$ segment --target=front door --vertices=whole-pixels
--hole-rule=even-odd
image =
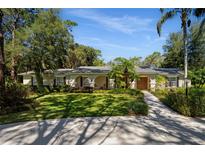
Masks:
[[[141,90],[145,90],[148,89],[148,77],[140,77],[137,81],[137,88]]]

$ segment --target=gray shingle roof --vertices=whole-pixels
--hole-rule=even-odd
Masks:
[[[143,67],[141,66],[136,68],[136,72],[140,74],[157,74],[157,71],[149,67]]]
[[[77,68],[72,71],[72,73],[107,73],[111,71],[111,67],[107,66],[81,66]]]
[[[112,68],[109,66],[81,66],[75,69],[58,69],[54,71],[55,73],[56,74],[60,74],[69,73],[73,74],[77,73],[108,73],[110,72]],[[136,72],[140,74],[152,74],[169,75],[183,75],[183,72],[176,68],[154,68],[143,66],[145,67],[140,66],[136,68]],[[20,75],[27,75],[34,74],[34,71],[30,71],[28,72],[17,74]],[[46,70],[45,73],[52,73],[54,72],[51,70]]]

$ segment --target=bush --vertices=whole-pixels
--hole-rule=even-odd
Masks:
[[[53,91],[52,90],[49,86],[44,86],[40,88],[36,86],[30,86],[30,90],[35,93],[43,95],[47,94]]]
[[[113,89],[109,91],[109,93],[116,94],[127,94],[135,96],[142,94],[140,90],[132,89],[127,89],[119,88],[117,89]]]
[[[7,82],[5,91],[4,96],[3,98],[0,98],[1,107],[0,108],[0,114],[5,114],[13,112],[17,112],[21,111],[28,110],[35,107],[36,106],[36,102],[31,99],[28,98],[29,92],[30,92],[28,88],[25,86],[21,84],[12,82]]]
[[[162,102],[163,102],[168,106],[174,110],[178,112],[183,115],[188,116],[194,116],[192,117],[199,116],[205,116],[205,88],[189,88],[188,91],[188,96],[186,97],[185,93],[185,89],[181,88],[177,88],[177,89],[166,90],[166,92],[165,92],[162,90],[155,91],[155,94],[161,98]],[[162,96],[163,94],[163,98]]]
[[[157,75],[156,78],[156,89],[158,89],[165,88],[167,80],[166,77],[165,77],[161,75]]]
[[[71,92],[72,88],[70,85],[58,85],[54,87],[53,90],[55,92]]]
[[[147,115],[148,113],[148,105],[142,102],[134,102],[129,105],[129,109],[130,111],[135,113],[136,114]]]

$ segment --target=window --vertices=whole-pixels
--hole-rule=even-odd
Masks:
[[[63,85],[64,83],[64,77],[56,77],[56,85]]]
[[[177,78],[175,77],[169,77],[169,86],[172,87],[176,87],[177,85]]]

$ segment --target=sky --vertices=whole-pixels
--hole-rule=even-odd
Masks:
[[[163,53],[162,47],[165,43],[170,33],[180,31],[181,26],[179,17],[175,17],[163,25],[162,30],[162,34],[160,37],[157,33],[156,26],[157,21],[160,19],[161,15],[159,9],[62,9],[60,13],[61,18],[65,20],[69,19],[70,20],[77,22],[78,26],[74,27],[72,31],[74,38],[75,42],[81,44],[90,46],[95,48],[101,50],[102,54],[102,58],[107,62],[119,56],[123,57],[128,58],[135,56],[142,57],[142,59],[156,51]]]

